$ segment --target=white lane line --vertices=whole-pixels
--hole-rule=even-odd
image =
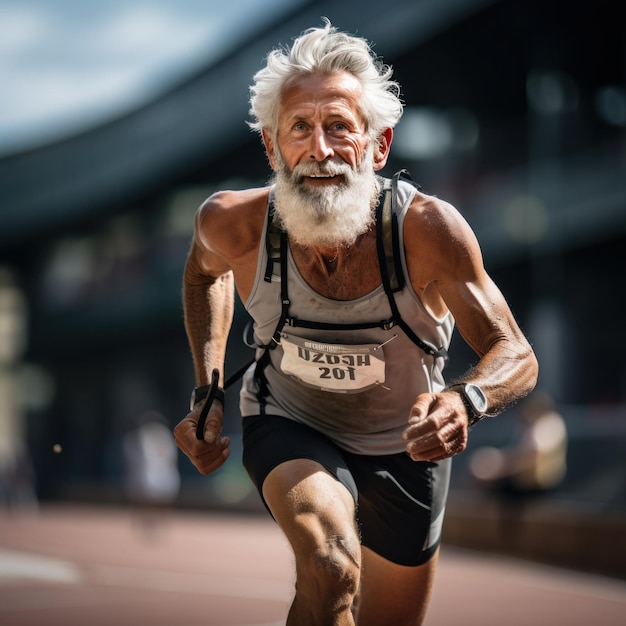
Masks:
[[[85,583],[97,585],[144,589],[166,592],[211,595],[258,600],[265,600],[288,603],[293,593],[293,585],[286,581],[250,577],[226,576],[204,572],[195,573],[95,564],[83,570],[72,562],[16,551],[0,550],[0,585],[22,581],[33,582],[74,584]]]
[[[59,583],[76,584],[82,581],[81,572],[77,566],[68,561],[26,553],[0,549],[0,583],[12,582],[20,580],[50,582]]]

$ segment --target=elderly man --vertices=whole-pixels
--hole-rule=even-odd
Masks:
[[[256,361],[244,375],[240,399],[245,467],[294,551],[297,581],[287,624],[416,625],[424,619],[435,573],[452,456],[465,449],[470,426],[485,415],[492,416],[531,391],[537,379],[537,361],[501,293],[484,270],[479,246],[470,227],[452,205],[423,193],[402,175],[390,181],[376,174],[385,166],[402,106],[390,69],[374,56],[365,40],[339,32],[327,22],[324,27],[307,30],[288,50],[273,50],[251,86],[252,128],[260,132],[275,179],[265,188],[215,193],[199,208],[184,277],[185,325],[192,352],[196,375],[195,407],[174,429],[178,445],[203,475],[218,469],[229,456],[229,439],[222,435],[223,390],[208,394],[214,369],[221,377],[236,290],[254,322]],[[479,357],[476,366],[448,387],[443,372],[454,324]],[[209,409],[205,424],[196,432],[203,408]]]

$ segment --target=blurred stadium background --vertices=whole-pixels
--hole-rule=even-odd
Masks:
[[[205,2],[208,44],[180,64],[164,58],[165,39],[147,41],[168,71],[121,104],[74,111],[55,126],[30,124],[28,137],[8,132],[0,151],[0,449],[4,469],[11,465],[14,484],[3,489],[24,489],[12,498],[28,498],[29,483],[36,501],[126,502],[122,438],[147,412],[158,412],[171,427],[185,415],[193,380],[180,303],[181,277],[196,208],[213,190],[265,184],[269,171],[259,139],[246,127],[248,86],[268,50],[328,16],[336,26],[375,41],[375,51],[394,67],[406,104],[386,174],[406,166],[427,191],[454,203],[477,231],[489,272],[500,286],[536,350],[541,364],[540,386],[556,399],[569,432],[568,473],[559,488],[527,515],[535,535],[494,540],[494,507],[487,506],[467,473],[467,454],[456,458],[446,535],[450,542],[525,555],[625,577],[626,459],[626,329],[621,311],[626,237],[626,27],[614,0],[542,0],[389,0],[383,4],[356,0],[235,2],[230,16],[219,2]],[[215,476],[202,479],[182,456],[177,459],[183,482],[175,506],[262,510],[236,456]],[[512,417],[504,415],[473,430],[470,446],[501,444],[509,437]],[[238,303],[226,368],[231,373],[251,355],[240,340],[246,317]],[[66,85],[51,78],[29,86],[33,98],[52,107]],[[475,357],[455,339],[450,376],[465,370]],[[229,390],[226,428],[238,445],[237,389]],[[45,4],[0,2],[0,15],[19,17],[18,7],[45,14]],[[139,11],[123,31],[135,42],[147,37]],[[192,12],[194,2],[152,2],[150,6]],[[0,45],[5,65],[19,36]],[[113,38],[105,43],[113,56],[124,43]],[[111,4],[120,14],[142,3]]]

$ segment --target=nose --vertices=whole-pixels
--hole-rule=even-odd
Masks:
[[[324,161],[334,156],[334,151],[323,128],[316,128],[312,135],[311,155],[311,159],[320,162]]]

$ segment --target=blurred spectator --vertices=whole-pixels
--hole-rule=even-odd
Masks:
[[[122,444],[124,457],[126,494],[130,501],[138,507],[145,532],[154,532],[161,519],[161,513],[170,506],[178,496],[180,485],[180,476],[177,465],[177,451],[171,431],[162,415],[155,411],[148,411],[140,416],[138,425],[124,436]]]
[[[520,403],[517,415],[517,430],[513,442],[505,448],[484,447],[477,449],[470,458],[469,465],[471,474],[482,485],[500,495],[518,500],[546,493],[554,489],[564,480],[566,470],[567,434],[565,422],[557,410],[554,402],[550,395],[544,391],[537,391]]]
[[[27,340],[27,312],[26,299],[17,285],[12,272],[8,268],[0,267],[0,506],[8,508],[34,508],[37,504],[34,473],[29,452],[26,446],[24,434],[25,427],[23,409],[20,402],[18,387],[18,374]]]
[[[15,441],[9,446],[3,446],[0,455],[0,505],[8,509],[33,510],[37,508],[38,504],[35,486],[35,475],[30,456],[24,446],[19,441]]]

